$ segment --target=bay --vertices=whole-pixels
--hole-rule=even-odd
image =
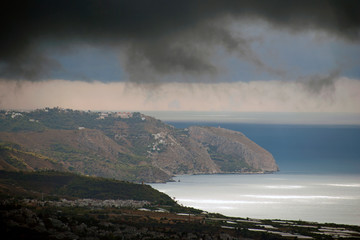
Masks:
[[[336,223],[343,224],[360,225],[360,176],[347,174],[332,175],[306,174],[285,174],[278,173],[274,174],[247,174],[249,175],[233,174],[195,175],[185,175],[174,177],[175,182],[171,182],[164,184],[151,184],[154,188],[169,195],[177,200],[179,204],[204,210],[210,212],[216,212],[229,216],[249,218],[298,220],[311,221],[323,223]]]
[[[196,122],[192,121],[172,122],[168,121],[168,123],[178,128],[184,128],[194,125],[200,125],[221,127],[241,132],[271,153],[279,166],[280,172],[274,174],[258,175],[217,174],[213,175],[177,176],[174,182],[163,184],[152,184],[153,187],[173,197],[181,204],[230,216],[266,219],[285,219],[360,225],[360,125],[313,125],[233,123],[229,122]]]

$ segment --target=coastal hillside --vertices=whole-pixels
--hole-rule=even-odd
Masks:
[[[48,169],[52,169],[60,171],[65,171],[64,167],[55,160],[45,156],[31,152],[22,151],[19,146],[10,144],[2,143],[0,146],[0,170],[15,171],[20,171],[18,170],[27,171],[32,171]]]
[[[162,182],[169,181],[174,174],[228,173],[258,173],[279,171],[276,163],[271,154],[246,137],[241,133],[219,128],[191,127],[187,129],[178,129],[159,120],[139,113],[119,112],[105,112],[76,111],[69,109],[51,108],[27,112],[0,111],[0,143],[2,147],[0,158],[0,168],[6,170],[28,170],[51,169],[68,171],[87,175],[104,177],[137,182]]]
[[[211,158],[220,168],[224,172],[244,172],[248,171],[250,172],[254,171],[269,172],[277,171],[278,168],[271,153],[264,149],[248,138],[243,133],[221,128],[209,127],[190,127],[189,132],[190,136],[207,148]]]

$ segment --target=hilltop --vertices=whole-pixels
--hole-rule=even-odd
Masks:
[[[273,172],[278,170],[275,160],[270,153],[253,142],[241,133],[221,128],[203,127],[196,126],[185,129],[178,129],[159,120],[139,113],[119,112],[95,112],[56,108],[47,108],[29,112],[0,111],[0,169],[9,170],[33,170],[50,169],[68,171],[88,175],[104,177],[137,182],[160,182],[169,181],[174,174],[230,173],[256,173]]]

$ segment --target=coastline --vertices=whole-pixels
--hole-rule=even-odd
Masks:
[[[178,182],[173,178],[184,176],[195,176],[210,175],[208,176],[215,175],[262,175],[271,174],[275,174],[280,172],[280,170],[276,171],[268,171],[250,172],[227,172],[209,173],[196,173],[178,174],[174,174],[171,178],[170,180],[161,182],[147,182],[145,183],[150,185],[153,184],[165,184],[171,182]]]

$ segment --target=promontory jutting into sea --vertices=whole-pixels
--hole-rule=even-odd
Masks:
[[[167,122],[179,128],[185,128],[191,125],[217,126],[241,132],[267,150],[271,152],[280,168],[280,172],[262,175],[257,174],[253,175],[223,174],[217,175],[177,176],[174,182],[163,184],[154,184],[153,187],[175,198],[179,203],[213,212],[219,212],[226,215],[256,218],[305,220],[319,222],[331,222],[360,225],[360,166],[359,162],[360,154],[360,127],[356,125],[343,125],[335,124],[331,125],[267,124],[252,124],[230,121],[239,115],[223,114],[214,121],[185,121],[173,121]]]

